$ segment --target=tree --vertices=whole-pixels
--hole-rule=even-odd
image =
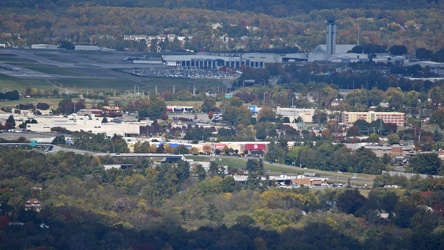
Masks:
[[[389,87],[385,94],[385,98],[387,102],[388,102],[390,107],[394,107],[396,109],[400,109],[402,106],[404,99],[403,101],[404,96],[402,90],[399,88],[395,88],[391,87],[390,89]]]
[[[209,169],[209,173],[210,177],[212,177],[216,176],[219,170],[219,166],[218,165],[215,161],[211,161],[210,164]]]
[[[152,119],[162,118],[162,114],[166,113],[167,109],[166,108],[166,104],[165,102],[161,100],[156,99],[151,101],[149,102],[151,103],[141,105],[141,106],[138,112],[139,112],[139,116],[144,117],[148,117]]]
[[[442,172],[443,164],[442,160],[438,157],[438,154],[434,153],[424,153],[413,156],[410,160],[409,164],[412,169],[415,173],[433,175],[435,175],[441,172]]]
[[[244,124],[242,125],[247,126],[252,122],[250,121],[251,115],[251,114],[248,108],[243,106],[238,107],[234,106],[228,106],[222,115],[223,120],[225,121],[229,121],[232,125],[236,126],[239,124]]]
[[[37,109],[44,110],[48,110],[50,108],[49,104],[45,103],[38,103],[36,106]]]
[[[354,125],[348,129],[347,132],[347,137],[358,136],[362,135],[360,134],[360,130],[358,126]]]
[[[439,49],[441,50],[436,51],[433,55],[432,60],[436,62],[444,62],[444,48]]]
[[[188,161],[184,161],[180,160],[177,165],[177,177],[180,183],[188,179],[190,175],[190,165]]]
[[[202,112],[206,113],[217,111],[216,103],[216,99],[215,98],[211,96],[208,96],[204,98],[203,103],[201,107]]]
[[[390,134],[387,136],[388,144],[392,145],[393,144],[398,144],[400,139],[399,140],[399,136],[396,134]]]
[[[258,116],[258,121],[260,122],[264,122],[268,121],[271,122],[275,122],[276,120],[276,114],[269,106],[265,106],[259,111]]]
[[[58,135],[60,136],[56,136],[51,143],[51,144],[58,145],[58,144],[61,145],[65,145],[66,143],[66,141],[64,135]]]
[[[347,190],[338,196],[337,205],[338,209],[343,212],[349,214],[355,214],[363,205],[367,199],[362,195],[360,194],[359,190],[355,189],[351,190],[347,189]]]
[[[420,59],[421,60],[429,60],[431,59],[433,55],[433,51],[432,51],[424,48],[420,48],[416,50],[416,58]]]
[[[389,48],[389,50],[390,54],[395,56],[407,54],[407,48],[403,45],[393,45],[393,46]]]
[[[194,174],[197,175],[197,176],[199,180],[200,181],[204,180],[206,177],[206,172],[202,165],[200,164],[198,164],[194,169]]]
[[[262,159],[248,159],[246,164],[246,168],[248,172],[247,186],[248,186],[252,189],[256,189],[261,187],[261,177],[265,175],[265,171]]]
[[[379,143],[380,138],[379,137],[377,133],[374,132],[370,134],[368,138],[368,141],[374,143]]]
[[[75,48],[75,46],[73,42],[71,41],[66,40],[62,40],[60,41],[59,42],[58,47],[62,49],[70,50],[74,50]]]
[[[113,151],[117,153],[129,153],[129,149],[127,144],[125,140],[122,136],[115,134],[111,139],[111,146],[113,147]],[[110,149],[109,151],[111,151]]]
[[[229,176],[225,178],[220,182],[221,190],[223,192],[230,193],[235,191],[236,186],[236,182],[232,176]]]
[[[288,148],[286,145],[284,146],[283,144],[286,144],[286,140],[285,143],[282,140],[277,143],[273,140],[268,144],[267,148],[267,152],[264,157],[267,161],[274,162],[282,163],[285,161]]]
[[[430,117],[430,123],[432,124],[436,124],[442,129],[444,129],[444,108],[439,108],[441,109],[435,110],[433,111]]]
[[[353,154],[353,158],[357,160],[354,161],[354,168],[356,169],[351,169],[348,171],[362,172],[372,174],[381,174],[381,171],[385,169],[385,166],[376,155],[373,151],[367,148],[361,147],[356,150]]]
[[[16,124],[15,120],[13,115],[10,115],[6,121],[5,124],[9,124],[9,126],[7,127],[11,128],[15,128]]]

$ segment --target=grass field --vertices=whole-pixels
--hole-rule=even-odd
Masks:
[[[210,89],[218,81],[204,80],[182,79],[158,78],[140,78],[139,82],[129,81],[122,79],[111,79],[90,77],[78,78],[61,78],[48,80],[44,79],[23,79],[0,75],[0,91],[6,88],[15,89],[22,93],[28,87],[32,87],[41,90],[51,90],[55,88],[51,83],[52,82],[57,86],[72,87],[76,86],[77,91],[84,92],[88,90],[97,91],[109,91],[114,90],[122,92],[128,91],[132,93],[136,84],[140,92],[154,92],[157,84],[157,91],[161,92],[168,89],[172,90],[174,85],[177,92],[181,89],[190,89],[191,92],[194,84],[199,89]],[[37,67],[28,67],[30,69],[49,74],[54,74],[67,75],[72,74],[70,70],[66,69]]]
[[[322,177],[329,178],[331,182],[346,183],[347,179],[350,179],[351,184],[357,184],[362,185],[366,184],[370,188],[376,175],[358,174],[359,182],[352,178],[353,173],[341,173],[329,171],[325,171],[316,169],[303,169],[296,167],[288,165],[278,164],[275,163],[271,164],[264,160],[264,167],[267,173],[274,175],[286,174],[287,175],[301,175],[306,172],[310,172],[318,174]],[[216,157],[216,161],[219,165],[226,166],[226,165],[233,169],[246,168],[246,162],[248,158],[230,157]],[[196,161],[210,162],[210,156],[185,156]]]
[[[45,79],[23,79],[11,77],[3,75],[0,74],[0,89],[3,93],[7,89],[13,90],[17,90],[21,92],[25,91],[27,87],[33,87],[41,90],[48,89],[53,89],[53,86]]]

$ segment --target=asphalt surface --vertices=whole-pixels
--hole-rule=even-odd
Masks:
[[[26,79],[43,79],[72,78],[87,78],[118,79],[130,84],[130,86],[136,84],[143,85],[146,79],[116,70],[117,69],[148,68],[167,68],[167,66],[161,64],[161,57],[151,59],[160,63],[156,64],[134,64],[123,61],[125,58],[131,56],[141,56],[145,53],[121,52],[81,51],[47,50],[11,49],[0,49],[0,73],[3,74]],[[39,65],[39,67],[46,66],[49,68],[57,68],[69,70],[60,75],[56,73],[49,74],[35,71],[21,67],[16,63],[7,64],[11,60],[24,60],[23,64],[28,64],[27,60],[33,60],[29,64]]]

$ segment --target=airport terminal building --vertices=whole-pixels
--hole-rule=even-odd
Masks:
[[[223,67],[234,69],[240,69],[244,67],[257,68],[265,68],[265,64],[270,63],[282,63],[286,56],[272,53],[245,53],[241,54],[237,53],[199,53],[191,55],[162,55],[162,62],[168,66],[205,69],[217,69]]]

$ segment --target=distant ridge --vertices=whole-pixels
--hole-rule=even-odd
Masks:
[[[251,0],[237,1],[215,0],[208,1],[196,0],[146,0],[142,1],[130,0],[96,0],[86,1],[80,0],[76,1],[70,0],[1,0],[0,7],[19,9],[25,8],[30,9],[47,9],[68,8],[72,6],[82,6],[87,5],[92,6],[96,5],[117,7],[142,8],[150,8],[154,7],[159,8],[195,8],[221,11],[236,10],[241,12],[248,11],[256,13],[262,13],[278,17],[291,16],[304,13],[308,13],[313,10],[334,9],[370,9],[393,10],[403,10],[435,8],[442,5],[442,0],[418,0],[414,1],[396,0],[391,1],[381,0],[370,0],[366,1],[358,0],[318,0],[314,1],[296,0]]]

